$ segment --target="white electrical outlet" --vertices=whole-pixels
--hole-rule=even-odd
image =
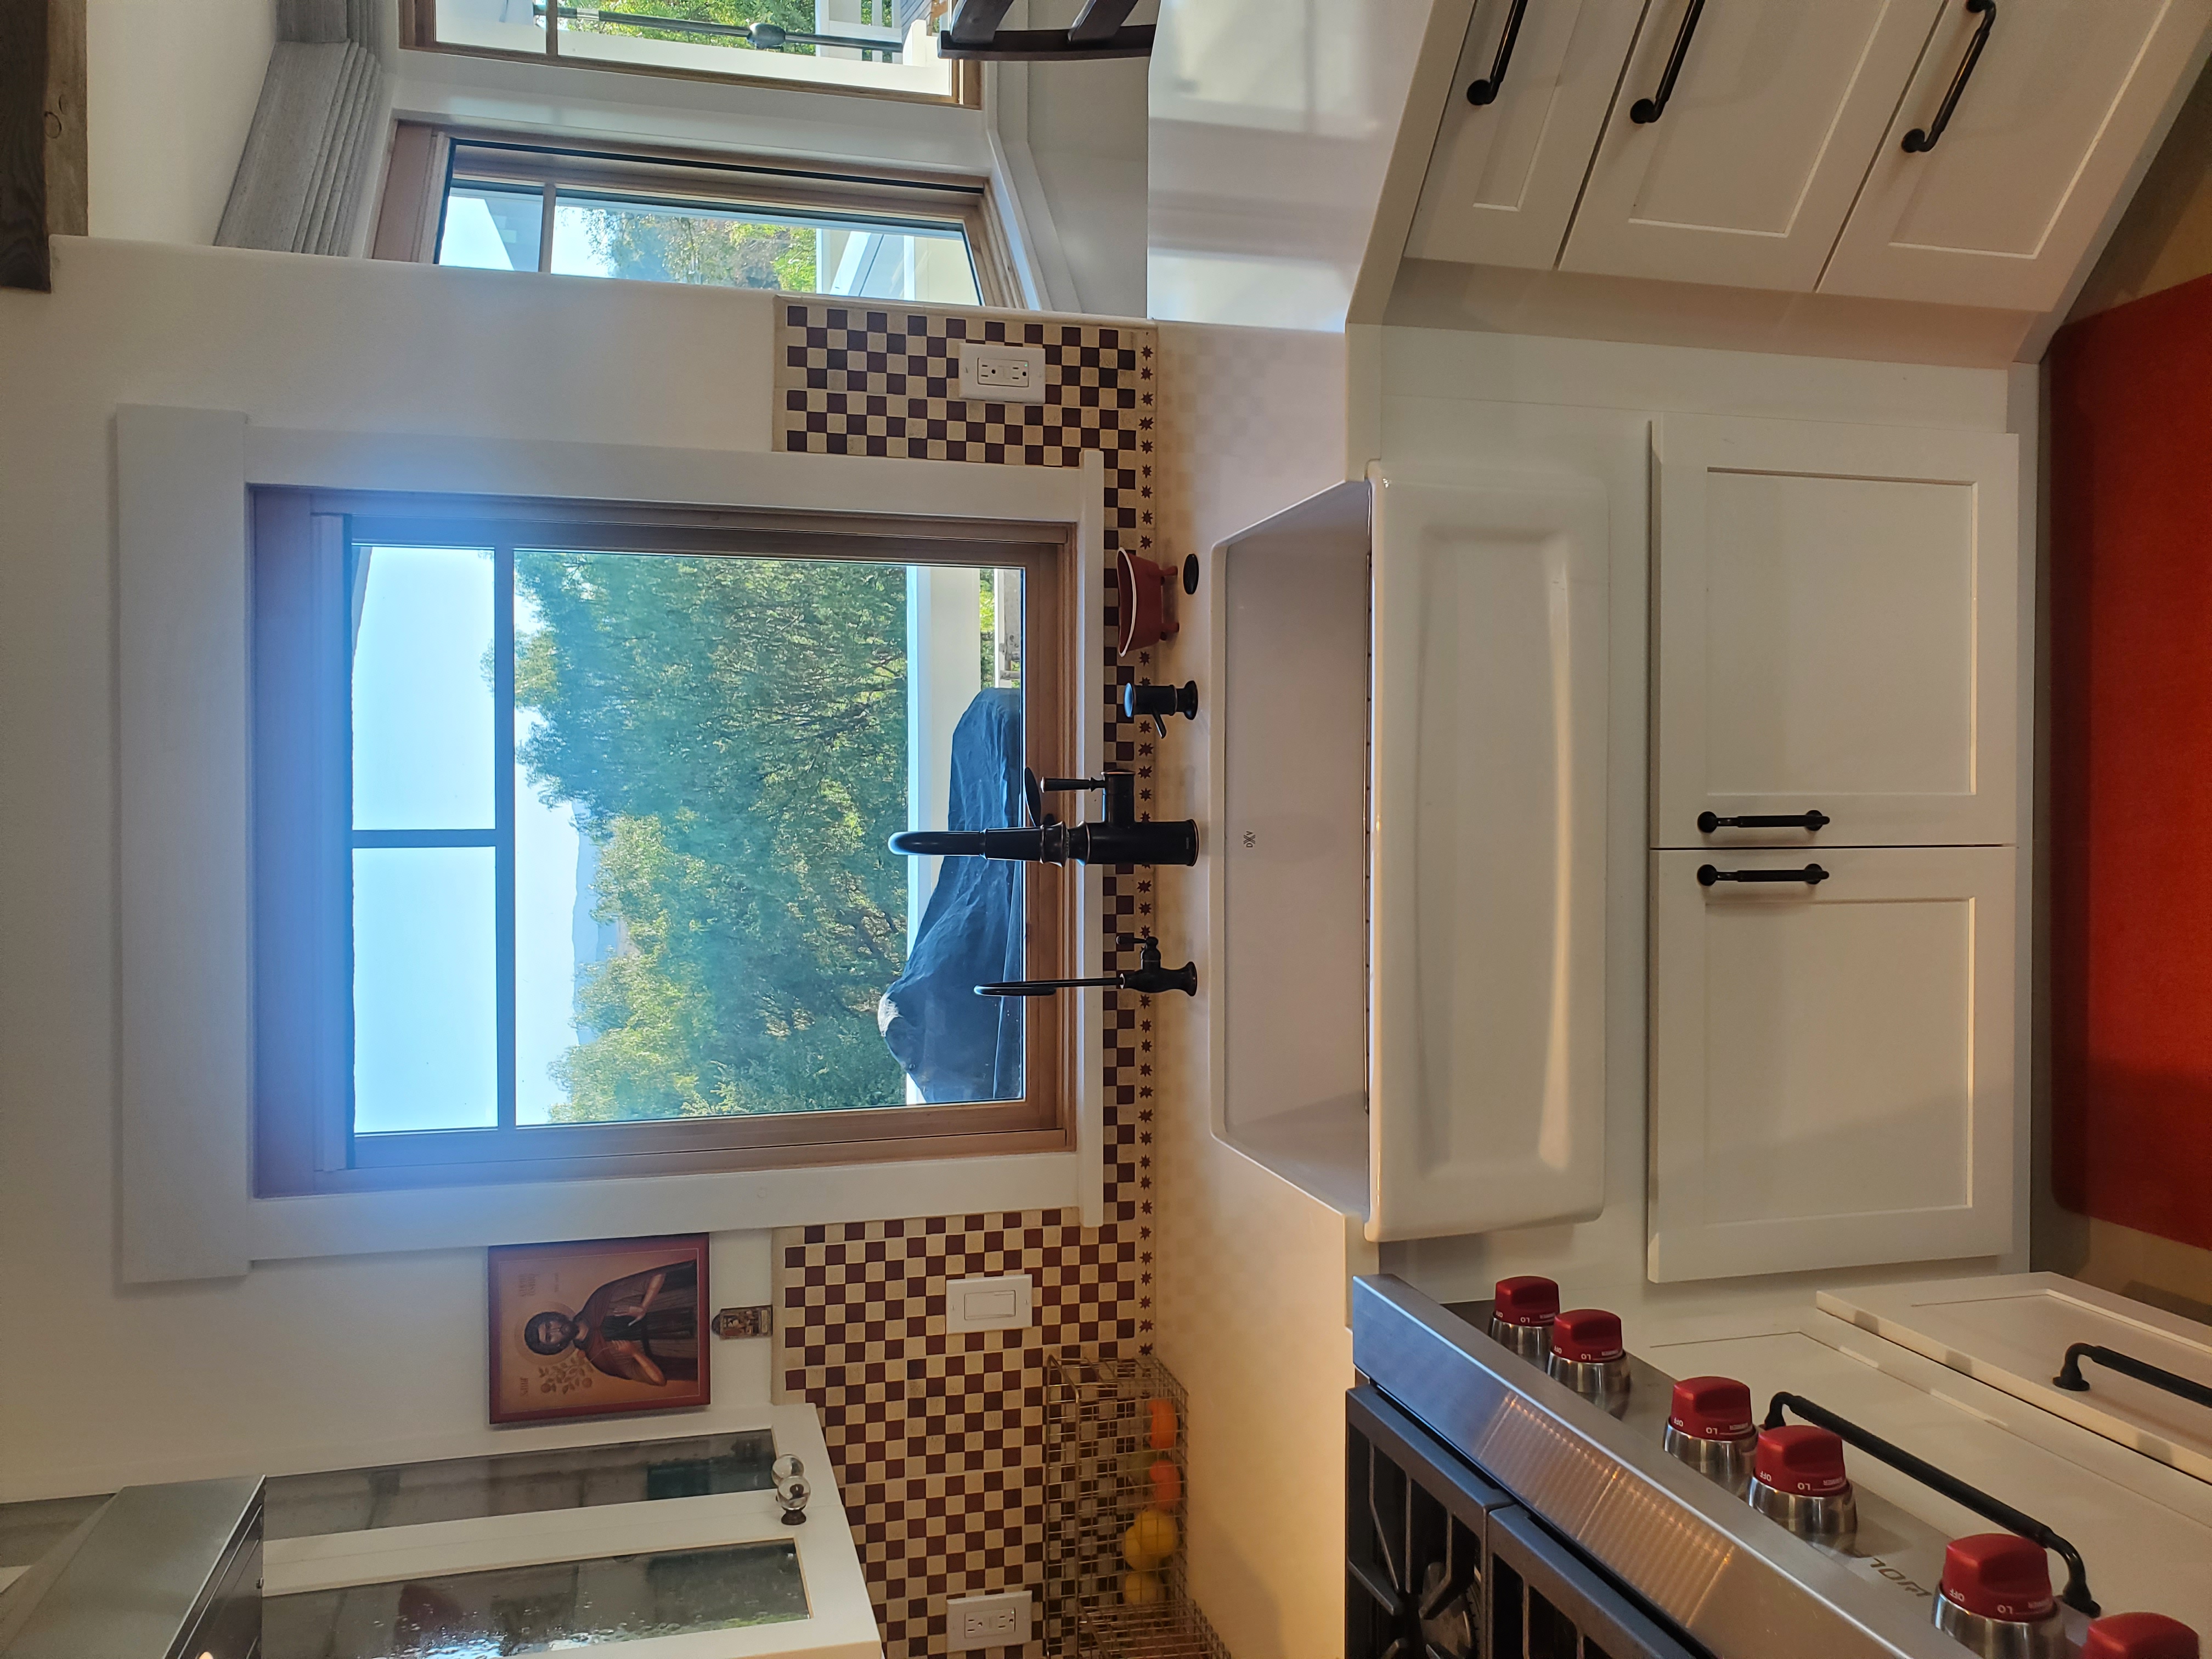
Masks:
[[[1034,1282],[1030,1274],[969,1278],[948,1281],[946,1287],[946,1333],[1024,1328],[1030,1323],[1034,1300]]]
[[[958,358],[961,395],[966,398],[1006,403],[1038,404],[1043,402],[1046,370],[1043,347],[972,342],[961,344]]]
[[[1032,1597],[1025,1590],[948,1599],[947,1646],[951,1652],[1024,1646],[1031,1639]]]

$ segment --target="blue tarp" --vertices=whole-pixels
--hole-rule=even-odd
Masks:
[[[890,1052],[929,1103],[1020,1097],[1022,1091],[1024,1000],[978,997],[975,985],[1024,977],[1021,886],[1025,864],[972,857],[945,857],[903,972],[881,999],[878,1024]],[[1024,791],[1020,691],[1009,688],[982,690],[963,714],[952,735],[947,830],[967,830],[1012,827],[1023,823]]]

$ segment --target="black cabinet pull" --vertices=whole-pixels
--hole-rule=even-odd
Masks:
[[[1685,15],[1655,95],[1638,100],[1631,109],[1631,119],[1639,125],[1656,122],[1665,112],[1702,12],[1704,0],[1691,0]]]
[[[2085,1565],[2078,1549],[2044,1523],[1802,1396],[1783,1391],[1773,1395],[1761,1427],[1771,1430],[1784,1425],[1786,1411],[1837,1435],[1840,1439],[1968,1510],[2060,1555],[2068,1567],[2068,1583],[2061,1597],[2068,1605],[2094,1619],[2100,1610],[2087,1585]]]
[[[1502,88],[1504,78],[1523,19],[1528,0],[1514,0],[1488,76],[1471,82],[1467,90],[1467,101],[1474,106],[1486,106],[1493,101]]]
[[[1832,820],[1816,808],[1800,814],[1753,815],[1720,817],[1709,811],[1699,813],[1696,825],[1701,833],[1709,835],[1722,828],[1797,828],[1815,833],[1826,827]]]
[[[1797,869],[1720,871],[1710,863],[1698,867],[1697,879],[1701,886],[1709,887],[1722,882],[1753,884],[1772,883],[1801,883],[1814,886],[1829,878],[1831,873],[1816,863]]]
[[[1940,140],[1987,43],[1996,19],[1996,0],[1965,0],[1966,14],[1983,16],[1933,122],[1927,129],[1917,128],[1905,134],[1901,146],[1908,155],[1930,151]]]
[[[2075,1392],[2087,1392],[2090,1385],[2081,1374],[2081,1363],[2085,1358],[2197,1405],[2212,1407],[2212,1389],[2115,1350],[2086,1343],[2075,1343],[2067,1349],[2061,1373],[2052,1380],[2057,1388]]]

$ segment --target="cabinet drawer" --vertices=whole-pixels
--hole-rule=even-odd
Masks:
[[[2014,854],[2007,848],[1656,852],[1652,857],[1652,1120],[1650,1277],[1664,1281],[1993,1255],[2010,1247],[2014,1133]],[[1825,878],[1741,881],[1743,873],[1777,875],[1811,868]]]
[[[1662,847],[2010,844],[2017,840],[2017,439],[2011,434],[1668,416],[1657,427],[1654,845]],[[1829,821],[1812,833],[1765,827],[1701,829],[1701,820],[1808,813]]]

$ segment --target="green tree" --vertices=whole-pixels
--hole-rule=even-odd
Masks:
[[[743,27],[765,21],[793,32],[815,33],[814,0],[623,0],[621,5],[603,7],[597,19],[563,18],[562,31],[618,34],[627,38],[662,40],[698,44],[707,40],[744,51],[753,50],[748,43],[728,36],[711,37],[678,30],[653,27],[648,24],[618,20],[623,12],[645,12],[662,16]],[[811,44],[792,43],[782,49],[789,53],[813,55]]]
[[[906,868],[884,845],[906,822],[905,576],[902,566],[826,561],[518,552],[515,581],[541,625],[518,640],[515,702],[541,716],[519,757],[545,799],[568,802],[599,851],[597,917],[626,930],[628,949],[585,970],[577,999],[586,1036],[556,1068],[569,1097],[562,1121],[823,1109],[895,1103],[904,1099],[903,1078],[877,1031],[876,1001],[904,963]]]
[[[594,205],[568,198],[563,205],[584,214],[585,232],[592,252],[615,276],[644,280],[802,292],[817,291],[817,232],[810,228],[732,217],[711,212],[623,205]]]

